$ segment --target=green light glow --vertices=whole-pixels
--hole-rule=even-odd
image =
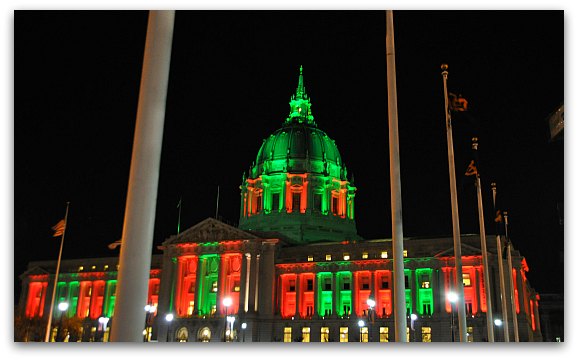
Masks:
[[[324,290],[324,285],[326,282],[331,285],[331,289],[333,289],[332,280],[332,272],[317,272],[318,297],[317,310],[319,315],[323,317],[326,313],[330,314],[332,310],[333,294],[332,290]]]
[[[432,315],[434,311],[434,303],[433,290],[431,286],[432,276],[432,268],[421,268],[415,270],[416,282],[415,280],[416,289],[418,289],[417,294],[417,310],[420,315]]]
[[[217,304],[217,292],[213,291],[213,285],[215,282],[218,284],[220,256],[217,254],[207,254],[199,256],[199,261],[202,261],[201,270],[200,274],[197,275],[197,281],[201,281],[198,287],[199,291],[197,304],[198,306],[199,315],[211,315],[211,309],[215,308]]]
[[[114,311],[116,295],[116,288],[117,280],[109,280],[106,285],[104,309],[104,313],[106,317],[110,318],[114,315]]]
[[[71,281],[68,285],[68,302],[69,300],[68,316],[71,317],[75,316],[76,314],[78,304],[79,286],[79,282],[77,281]]]
[[[341,271],[336,273],[336,281],[337,283],[335,287],[338,292],[337,302],[336,307],[336,311],[339,316],[343,316],[347,315],[346,308],[350,314],[351,313],[352,303],[352,294],[351,290],[352,284],[352,273],[349,271]],[[349,262],[341,262],[345,264],[349,264]]]

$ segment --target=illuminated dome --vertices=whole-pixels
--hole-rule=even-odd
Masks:
[[[318,128],[311,111],[311,104],[303,83],[303,70],[301,66],[297,89],[290,101],[290,113],[281,127],[263,141],[254,164],[250,167],[248,176],[243,176],[243,182],[241,186],[241,211],[239,227],[244,230],[281,233],[290,242],[298,244],[326,241],[358,240],[354,218],[354,199],[356,189],[348,179],[348,175],[335,142],[325,132]]]

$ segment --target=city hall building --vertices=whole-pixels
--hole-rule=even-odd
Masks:
[[[357,233],[355,221],[355,185],[345,166],[335,143],[314,121],[301,70],[297,89],[290,101],[290,113],[280,128],[264,140],[254,163],[243,177],[240,187],[240,215],[238,228],[210,218],[166,239],[159,248],[163,254],[152,256],[146,320],[143,324],[143,341],[197,342],[386,342],[395,340],[392,247],[391,239],[363,239]],[[108,341],[109,327],[113,324],[118,257],[62,260],[59,278],[55,281],[56,261],[31,262],[21,277],[22,291],[17,311],[23,322],[46,321],[50,312],[51,294],[56,285],[52,338],[67,341]],[[454,290],[454,251],[452,238],[421,238],[404,238],[404,267],[407,316],[406,337],[411,342],[440,342],[459,341],[457,310],[447,295]],[[487,235],[488,269],[483,266],[479,235],[462,235],[462,266],[468,342],[488,341],[485,288],[490,287],[493,318],[502,319],[496,237]],[[513,268],[509,269],[506,260],[501,260],[514,279],[514,304],[520,341],[542,341],[537,294],[526,277],[529,268],[522,254],[512,249]],[[21,341],[42,341],[44,336],[27,329]],[[495,341],[504,341],[503,326],[494,326]],[[508,311],[510,338],[514,340],[512,314]],[[66,324],[68,319],[75,319],[78,329]],[[513,308],[509,296],[505,296],[508,310]],[[68,309],[59,310],[59,303],[68,303]],[[484,284],[484,272],[488,272],[490,283]],[[506,280],[506,295],[510,289]]]

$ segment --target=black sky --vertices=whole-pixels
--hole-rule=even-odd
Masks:
[[[334,139],[358,189],[356,199],[356,221],[359,234],[367,239],[391,237],[385,41],[385,16],[383,11],[177,11],[176,15],[155,228],[155,246],[176,232],[178,212],[176,205],[182,196],[181,230],[215,214],[216,192],[220,185],[219,215],[233,224],[238,221],[241,176],[254,161],[263,139],[281,126],[289,111],[288,102],[297,85],[300,64],[304,66],[304,77],[316,123]],[[394,12],[404,236],[451,236],[451,218],[441,63],[449,63],[449,91],[463,94],[470,103],[469,115],[479,123],[480,161],[488,233],[493,235],[490,182],[497,181],[499,202],[509,211],[511,240],[528,260],[530,281],[539,293],[563,292],[563,227],[559,223],[557,206],[564,198],[564,151],[562,142],[549,142],[548,115],[564,102],[564,11],[398,11]],[[148,12],[142,11],[14,11],[14,276],[21,274],[29,261],[57,259],[59,241],[52,237],[51,227],[63,217],[67,200],[71,205],[63,258],[117,256],[106,245],[121,238]],[[455,123],[456,159],[468,158],[469,139]]]

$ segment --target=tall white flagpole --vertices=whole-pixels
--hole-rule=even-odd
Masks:
[[[486,241],[485,225],[484,220],[481,186],[481,181],[479,171],[476,171],[475,175],[476,180],[478,211],[482,256],[483,270],[483,274],[486,304],[486,314],[487,326],[488,342],[494,342],[494,327],[492,306],[491,293],[491,287],[489,274],[490,270],[488,263],[488,259]],[[477,138],[472,138],[472,148],[477,153],[478,147]],[[476,167],[478,167],[478,163],[476,161]]]
[[[115,307],[115,314],[112,320],[110,342],[143,342],[143,331],[146,315],[144,308],[147,303],[148,285],[152,252],[153,236],[164,123],[172,44],[175,11],[149,11],[149,15],[135,130],[121,247],[119,259],[119,266]]]
[[[57,287],[61,261],[61,259],[63,248],[64,239],[67,226],[67,221],[69,206],[69,202],[67,202],[66,210],[65,214],[64,223],[64,228],[61,236],[61,240],[59,253],[58,257],[53,289],[48,319],[45,336],[45,342],[50,342],[50,337],[52,321],[54,305]]]
[[[403,229],[399,150],[397,101],[395,59],[394,31],[392,10],[386,10],[386,47],[387,69],[388,109],[390,169],[392,224],[393,264],[394,280],[394,294],[395,342],[407,342],[406,333],[406,313],[405,282],[403,256]]]
[[[517,316],[515,300],[514,284],[513,279],[513,267],[511,253],[511,243],[508,232],[508,213],[504,211],[504,218],[506,235],[507,249],[508,271],[508,275],[510,288],[510,292],[511,308],[514,330],[514,334],[515,342],[519,342],[519,337]]]
[[[505,276],[504,271],[501,238],[499,231],[496,235],[496,240],[497,252],[498,264],[500,283],[500,297],[502,313],[504,330],[504,341],[509,343],[509,330],[508,317],[507,300],[505,286]],[[492,182],[491,185],[492,190],[493,198],[494,211],[496,211],[496,183]]]
[[[458,315],[458,321],[460,338],[460,342],[467,342],[466,316],[465,311],[463,282],[462,257],[461,252],[461,238],[459,222],[459,217],[457,193],[455,170],[453,141],[451,117],[449,107],[447,86],[448,64],[441,64],[444,89],[445,111],[449,170],[451,201],[453,238],[454,244],[454,255],[455,275],[454,282],[457,294],[457,299],[456,303]]]

